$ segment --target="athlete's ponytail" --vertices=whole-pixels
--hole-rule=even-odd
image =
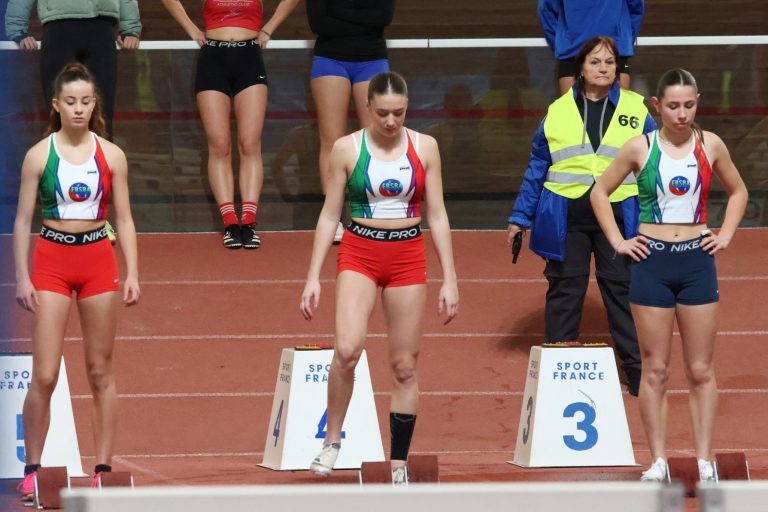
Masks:
[[[58,98],[64,85],[76,81],[81,80],[91,84],[93,88],[94,94],[95,105],[89,120],[89,130],[104,138],[108,138],[105,121],[103,116],[101,102],[101,97],[94,79],[89,69],[83,64],[79,62],[73,62],[66,65],[59,73],[55,79],[53,88],[54,98]],[[51,106],[49,117],[48,127],[45,134],[46,136],[61,129],[62,126],[60,114]]]

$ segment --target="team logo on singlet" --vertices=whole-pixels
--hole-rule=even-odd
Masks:
[[[379,187],[379,191],[382,196],[387,197],[392,197],[397,196],[401,194],[403,190],[403,184],[399,180],[393,179],[388,179],[383,181]]]
[[[670,180],[669,185],[669,189],[671,193],[678,196],[682,196],[688,192],[690,188],[690,181],[686,177],[682,176],[676,176]]]
[[[91,194],[91,190],[89,186],[83,183],[78,182],[71,185],[68,192],[71,199],[76,202],[81,202],[87,200]]]

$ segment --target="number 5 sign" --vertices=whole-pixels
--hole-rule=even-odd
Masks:
[[[300,350],[286,348],[282,351],[263,459],[261,466],[277,470],[306,470],[321,448],[326,434],[327,412],[327,382],[333,351],[329,349],[317,350]],[[359,468],[364,461],[384,461],[384,454],[366,355],[364,350],[355,370],[355,385],[342,430],[342,447],[335,468]]]
[[[610,466],[635,465],[634,457],[613,350],[606,346],[579,346],[575,347],[535,347],[531,349],[514,459],[511,463],[525,467]]]

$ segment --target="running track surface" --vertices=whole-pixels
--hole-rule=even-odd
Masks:
[[[323,292],[319,314],[311,323],[301,317],[298,306],[311,250],[312,232],[266,232],[259,251],[228,251],[221,248],[218,234],[181,234],[139,235],[142,298],[139,306],[121,311],[115,360],[120,402],[119,438],[113,463],[116,470],[131,470],[139,486],[289,483],[320,482],[306,472],[277,472],[258,467],[267,433],[276,373],[282,348],[299,344],[332,342],[335,248],[330,252],[323,270]],[[428,303],[419,369],[422,406],[411,452],[439,455],[442,482],[638,479],[642,468],[523,469],[504,463],[513,457],[529,350],[543,340],[544,281],[542,260],[525,248],[517,264],[512,266],[503,231],[456,231],[453,239],[461,299],[460,316],[444,327],[435,311],[441,270],[429,242]],[[768,243],[768,229],[740,229],[731,247],[717,257],[721,296],[716,359],[720,398],[714,440],[714,449],[745,451],[755,480],[768,477],[768,438],[763,434],[768,414],[768,375],[763,354],[768,340],[768,275],[763,264]],[[84,470],[90,471],[94,463],[90,421],[90,396],[84,373],[79,327],[74,313],[68,326],[65,355]],[[678,335],[673,352],[668,438],[669,456],[694,454]],[[381,430],[388,451],[388,407],[390,386],[382,315],[378,305],[370,323],[367,347]],[[0,322],[14,327],[0,343],[0,351],[29,352],[33,318],[15,305],[12,264],[0,270]],[[609,341],[608,328],[595,281],[590,283],[581,330],[583,341]],[[651,461],[635,398],[623,393],[637,463],[646,466]],[[0,481],[2,510],[24,510],[12,496],[13,480]],[[329,482],[356,482],[356,471],[337,471]],[[0,253],[11,255],[11,236],[0,237]],[[695,500],[687,500],[686,510],[697,510]]]

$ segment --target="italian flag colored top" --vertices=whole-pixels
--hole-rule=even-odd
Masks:
[[[712,168],[699,135],[692,136],[691,151],[681,159],[673,159],[664,152],[659,143],[658,131],[653,131],[651,135],[650,147],[648,157],[637,178],[640,207],[640,222],[660,224],[665,223],[690,223],[697,224],[706,223],[707,218],[706,203],[710,187]]]
[[[111,186],[111,173],[97,136],[93,132],[93,153],[83,164],[72,164],[61,157],[56,147],[55,132],[49,136],[49,151],[48,158],[39,183],[39,194],[44,219],[77,220],[106,220],[108,215],[108,203]]]
[[[347,183],[347,191],[350,203],[352,218],[393,219],[420,217],[421,199],[424,191],[425,171],[417,153],[419,135],[416,131],[412,140],[409,130],[404,129],[407,144],[407,148],[403,155],[394,161],[385,162],[377,159],[368,152],[366,141],[367,130],[362,130],[359,146],[356,134],[352,134],[359,155],[354,169]]]

